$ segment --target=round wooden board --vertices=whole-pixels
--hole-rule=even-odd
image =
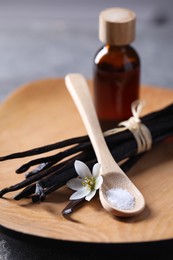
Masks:
[[[49,195],[45,201],[39,204],[34,204],[28,199],[24,199],[20,201],[12,200],[16,192],[10,193],[0,200],[0,210],[1,214],[0,223],[4,227],[27,234],[60,240],[87,242],[117,243],[136,242],[159,241],[173,238],[173,206],[172,202],[173,194],[173,146],[171,142],[165,142],[156,146],[142,158],[128,174],[131,179],[144,195],[146,202],[146,208],[141,214],[133,218],[121,219],[115,217],[106,212],[102,207],[97,196],[90,202],[84,203],[81,208],[74,212],[69,219],[64,218],[61,213],[63,209],[67,204],[71,191],[65,187],[62,188]],[[0,107],[0,156],[10,153],[25,150],[68,138],[85,134],[86,132],[79,115],[65,86],[63,79],[47,79],[39,81],[33,82],[21,87],[6,100]],[[143,86],[141,89],[141,99],[146,100],[146,105],[143,111],[143,114],[159,109],[173,102],[173,91],[158,88]],[[18,182],[24,179],[24,175],[19,175],[15,174],[15,170],[24,162],[28,161],[31,158],[23,158],[0,163],[0,189]]]

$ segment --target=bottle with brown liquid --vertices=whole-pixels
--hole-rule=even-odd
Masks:
[[[132,11],[128,9],[118,8],[111,8],[105,10],[100,13],[99,22],[99,39],[105,44],[97,53],[94,60],[94,73],[93,77],[94,91],[94,99],[96,111],[103,131],[116,127],[119,122],[128,119],[131,115],[131,103],[135,100],[139,98],[140,76],[140,59],[138,54],[134,48],[129,44],[135,40],[135,34],[136,14]]]

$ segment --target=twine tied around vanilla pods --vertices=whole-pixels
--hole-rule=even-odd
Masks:
[[[144,105],[144,101],[139,100],[135,100],[131,105],[131,109],[132,113],[133,116],[128,119],[128,120],[120,122],[119,125],[120,126],[124,126],[121,128],[116,128],[109,130],[105,132],[104,133],[105,136],[115,133],[121,132],[127,130],[129,130],[133,135],[136,141],[137,145],[137,152],[138,154],[151,149],[152,145],[152,137],[149,129],[141,122],[140,115]]]

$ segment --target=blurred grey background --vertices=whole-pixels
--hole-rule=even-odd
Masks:
[[[92,78],[92,68],[93,58],[97,50],[102,45],[98,38],[98,17],[101,10],[110,7],[126,7],[135,11],[137,15],[137,22],[136,39],[133,45],[140,54],[142,64],[141,79],[141,84],[148,84],[159,87],[173,88],[173,0],[167,0],[84,0],[0,0],[0,101],[4,100],[7,96],[19,86],[30,81],[52,77],[64,77],[67,73],[76,72],[82,73],[87,78]]]

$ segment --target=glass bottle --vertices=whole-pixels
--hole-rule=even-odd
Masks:
[[[135,39],[135,34],[136,14],[132,11],[128,9],[118,8],[110,8],[101,12],[99,18],[99,38],[104,44],[95,56],[94,63],[93,79],[94,89],[94,101],[99,120],[103,131],[116,127],[119,122],[128,119],[131,115],[131,103],[135,100],[139,98],[140,78],[140,59],[138,54],[134,48],[130,44]]]

